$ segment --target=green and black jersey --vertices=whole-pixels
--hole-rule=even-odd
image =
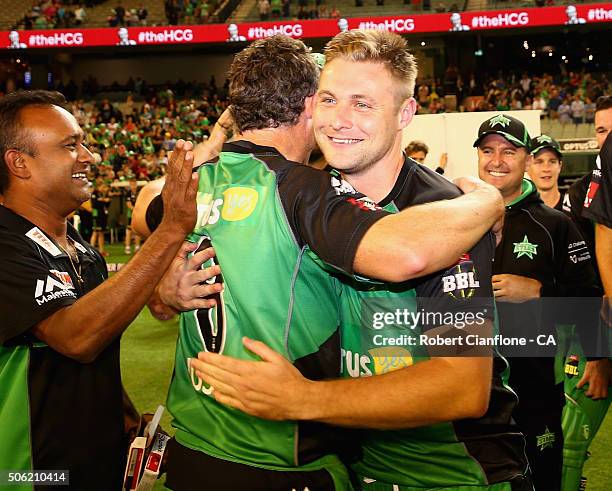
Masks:
[[[120,488],[125,458],[125,443],[123,433],[122,392],[119,363],[119,340],[114,341],[91,363],[81,364],[56,352],[31,334],[31,328],[61,308],[71,304],[103,282],[107,278],[106,266],[99,253],[89,246],[72,227],[68,227],[68,236],[74,241],[81,269],[81,283],[68,257],[50,237],[32,223],[0,205],[0,319],[0,431],[2,442],[0,446],[0,470],[68,470],[71,488],[105,491]],[[10,489],[31,489],[31,486],[18,486]]]
[[[427,349],[418,341],[420,335],[442,324],[468,328],[494,318],[495,309],[492,297],[491,274],[495,244],[491,234],[487,234],[472,250],[468,251],[449,269],[399,285],[344,284],[341,298],[343,375],[353,377],[377,375],[412,365],[428,359]],[[506,360],[497,356],[494,360],[491,397],[487,413],[481,418],[456,421],[411,429],[390,431],[364,430],[362,434],[362,456],[352,467],[357,474],[364,489],[391,489],[393,484],[403,490],[489,485],[504,482],[525,475],[527,468],[523,437],[512,421],[511,414],[517,402],[516,394],[507,386],[508,373]],[[410,206],[460,196],[458,188],[445,178],[407,158],[392,191],[379,205],[390,211],[398,211]],[[391,323],[384,322],[384,313],[391,313]],[[410,318],[409,314],[421,315],[420,319]],[[417,341],[411,345],[409,338]]]
[[[287,160],[274,149],[241,141],[225,145],[217,162],[199,167],[198,224],[189,239],[206,247],[209,243],[215,247],[216,259],[221,266],[224,289],[215,308],[182,313],[174,374],[168,397],[168,407],[174,419],[177,440],[180,444],[218,458],[274,470],[314,469],[339,463],[333,450],[338,440],[332,428],[322,424],[268,421],[246,415],[216,402],[208,386],[188,370],[188,360],[204,349],[244,359],[256,359],[242,345],[243,335],[261,341],[289,359],[308,378],[316,380],[340,376],[340,360],[338,293],[336,281],[318,264],[318,257],[339,272],[351,274],[357,246],[370,226],[387,214],[335,176]],[[150,212],[148,224],[154,226]]]

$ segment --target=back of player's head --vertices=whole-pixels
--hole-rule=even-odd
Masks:
[[[306,98],[315,94],[318,84],[319,70],[308,49],[302,42],[283,35],[277,35],[269,38],[256,41],[235,56],[228,73],[230,110],[235,124],[240,134],[244,131],[295,125],[304,110]]]
[[[596,112],[609,109],[612,108],[612,95],[603,95],[598,98],[596,102]]]
[[[382,64],[401,85],[400,96],[402,100],[413,96],[417,72],[417,66],[415,58],[409,51],[406,40],[399,35],[388,31],[378,30],[351,30],[337,35],[327,44],[325,50],[327,64],[337,58],[341,58],[356,62],[372,62]]]
[[[15,149],[30,155],[35,155],[36,150],[29,139],[27,129],[21,126],[20,115],[24,108],[32,106],[49,106],[54,105],[62,107],[67,103],[64,97],[61,93],[40,90],[32,91],[19,91],[8,94],[0,99],[0,193],[5,191],[8,184],[8,172],[4,154],[11,149]]]
[[[425,156],[429,153],[429,149],[427,145],[423,142],[418,140],[414,140],[409,143],[405,149],[405,153],[409,156],[417,152],[424,152]]]

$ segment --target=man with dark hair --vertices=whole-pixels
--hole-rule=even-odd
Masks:
[[[338,285],[341,289],[340,301],[342,380],[316,381],[290,364],[291,357],[258,333],[243,341],[244,347],[262,359],[254,362],[231,353],[201,353],[191,364],[214,390],[213,396],[220,402],[255,416],[278,420],[301,420],[303,425],[319,422],[369,430],[360,432],[361,453],[351,467],[362,490],[423,489],[511,489],[529,489],[523,439],[510,418],[516,396],[504,385],[507,365],[503,359],[492,361],[489,350],[428,350],[422,338],[455,340],[467,332],[483,339],[490,335],[493,314],[490,275],[494,244],[491,234],[486,234],[476,244],[455,257],[453,262],[425,277],[395,285],[345,279]],[[387,210],[401,215],[415,207],[436,205],[461,193],[452,183],[402,155],[401,135],[417,109],[413,94],[417,66],[402,36],[384,31],[353,31],[338,34],[326,47],[327,60],[321,76],[313,122],[317,142],[331,166],[341,171],[332,175],[344,178]],[[425,312],[463,316],[484,315],[478,326],[470,325],[466,332],[440,321],[404,324],[391,320],[381,327],[381,317],[395,319],[395,307],[405,315]],[[374,263],[385,263],[384,250],[369,258]],[[392,234],[385,239],[392,246],[400,246]],[[401,342],[415,333],[414,344]],[[440,237],[438,245],[445,247],[448,241]]]
[[[406,155],[421,164],[425,164],[425,159],[429,151],[428,145],[421,141],[415,140],[410,142],[404,151]],[[443,153],[440,157],[440,162],[438,166],[435,171],[440,174],[444,174],[446,166],[448,161],[448,157],[447,153]]]
[[[199,220],[190,240],[205,249],[213,245],[223,272],[214,278],[219,290],[213,305],[205,299],[198,310],[182,314],[174,376],[167,399],[177,432],[169,454],[167,486],[178,490],[207,485],[215,489],[275,490],[304,489],[327,491],[349,489],[346,471],[338,458],[337,444],[342,440],[330,426],[292,421],[267,421],[238,412],[217,401],[215,390],[196,375],[189,361],[203,350],[249,360],[255,357],[241,346],[243,336],[256,337],[284,354],[305,377],[316,380],[340,375],[338,291],[336,281],[325,269],[346,275],[359,274],[390,281],[401,281],[448,267],[489,229],[497,213],[485,217],[486,225],[469,213],[467,206],[482,206],[475,193],[389,215],[339,177],[303,165],[315,144],[311,125],[319,70],[303,42],[283,36],[276,36],[255,42],[236,56],[229,73],[229,100],[236,131],[235,141],[224,146],[217,163],[200,167]],[[423,232],[422,226],[432,220],[441,220],[458,233],[457,242],[440,252],[439,239]],[[332,138],[330,144],[348,147],[363,142],[366,153],[370,143],[362,139]],[[155,228],[157,200],[149,205],[149,228]],[[488,199],[495,210],[498,203],[491,195]],[[199,272],[194,274],[197,283],[202,280]]]
[[[94,158],[85,145],[85,136],[74,117],[63,108],[65,101],[61,94],[43,91],[13,93],[0,98],[0,191],[4,198],[0,211],[0,318],[0,382],[3,392],[0,415],[3,442],[0,446],[0,469],[19,471],[46,470],[67,470],[56,477],[59,484],[70,483],[71,488],[106,491],[120,488],[127,444],[123,431],[122,392],[119,363],[119,336],[139,312],[195,221],[196,210],[194,205],[196,182],[191,176],[192,156],[190,143],[180,142],[170,163],[163,199],[169,212],[143,249],[123,270],[107,281],[106,265],[98,252],[86,243],[65,218],[91,195],[87,174]],[[51,484],[48,480],[36,484]]]

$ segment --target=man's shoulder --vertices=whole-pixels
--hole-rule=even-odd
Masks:
[[[553,236],[558,233],[565,232],[567,228],[573,226],[571,218],[564,212],[550,207],[541,202],[532,202],[521,208],[528,213],[537,226],[544,228],[547,232]]]
[[[460,197],[462,193],[458,187],[446,178],[434,171],[407,158],[405,165],[408,171],[402,176],[401,174],[396,185],[401,184],[401,188],[397,190],[397,195],[395,200],[401,209],[410,206]]]

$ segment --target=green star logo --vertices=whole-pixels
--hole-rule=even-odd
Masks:
[[[552,143],[552,138],[546,135],[542,135],[536,138],[539,144]]]
[[[555,433],[549,431],[548,427],[546,425],[545,431],[542,435],[536,436],[536,445],[542,452],[546,448],[551,448],[556,440]]]
[[[500,125],[504,128],[510,124],[511,120],[502,114],[498,114],[489,120],[490,127],[492,128],[497,125],[499,124]]]
[[[537,255],[537,245],[530,243],[526,234],[522,242],[513,243],[514,245],[514,250],[513,252],[517,254],[517,259],[523,256],[529,257],[529,259],[533,259],[533,255]]]

